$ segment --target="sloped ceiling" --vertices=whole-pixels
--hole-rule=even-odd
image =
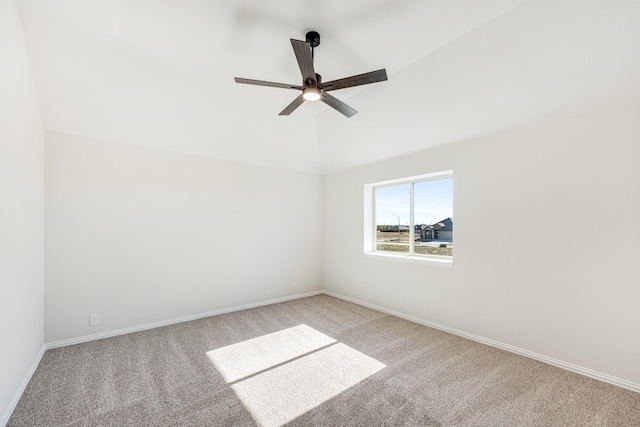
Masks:
[[[404,0],[307,1],[131,0],[17,0],[22,19],[46,131],[313,173],[330,172],[468,138],[554,118],[611,103],[640,98],[640,3],[636,0]],[[302,39],[310,28],[321,33],[322,43],[316,50],[315,67],[325,81],[386,67],[390,81],[360,88],[340,90],[332,93],[360,112],[349,120],[323,104],[307,102],[287,118],[277,115],[298,94],[294,91],[234,84],[233,76],[300,84],[300,76],[289,39]]]

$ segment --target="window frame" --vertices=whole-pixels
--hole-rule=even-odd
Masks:
[[[432,181],[442,179],[453,178],[453,170],[443,171],[384,181],[366,184],[364,186],[364,256],[380,259],[402,261],[453,268],[453,256],[418,254],[414,253],[415,235],[414,212],[414,184],[422,182]],[[409,253],[400,252],[378,251],[376,241],[377,232],[375,189],[380,188],[399,185],[409,184],[410,193],[409,210],[410,221],[409,228],[410,236]]]

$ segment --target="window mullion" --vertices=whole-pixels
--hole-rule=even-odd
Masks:
[[[409,212],[410,219],[410,223],[409,228],[410,226],[409,250],[409,254],[412,255],[414,254],[415,229],[414,220],[414,183],[412,182],[409,187],[410,189],[410,214]]]

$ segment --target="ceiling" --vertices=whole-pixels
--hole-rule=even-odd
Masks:
[[[629,100],[640,99],[640,2],[636,0],[423,0],[281,1],[161,0],[18,0],[46,131],[311,173],[329,172]],[[321,33],[322,42],[315,52],[316,71],[327,81],[386,67],[388,82],[331,92],[360,112],[349,120],[322,103],[307,102],[290,116],[277,116],[297,95],[296,91],[234,84],[234,76],[300,85],[300,76],[289,38],[302,39],[311,28]]]

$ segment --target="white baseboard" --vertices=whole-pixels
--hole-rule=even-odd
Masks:
[[[507,344],[480,336],[442,325],[376,305],[329,291],[325,290],[321,293],[334,297],[398,317],[420,324],[466,338],[501,349],[540,361],[570,371],[640,393],[640,384],[632,382],[576,365]]]
[[[413,316],[330,291],[326,290],[321,290],[242,305],[156,322],[111,331],[53,342],[45,344],[41,352],[34,363],[30,372],[16,396],[15,401],[0,421],[0,425],[6,423],[46,349],[50,349],[70,345],[116,336],[198,319],[292,300],[323,294],[331,296],[433,328],[527,357],[583,375],[640,393],[640,384],[629,381],[550,357],[504,343],[466,332]]]
[[[236,306],[171,319],[155,322],[89,335],[69,339],[46,343],[46,349],[51,349],[100,339],[127,334],[131,333],[155,328],[218,315],[258,307],[287,301],[302,298],[318,295],[324,292],[320,290],[300,294]]]
[[[13,398],[8,406],[0,418],[0,426],[5,426],[8,422],[23,393],[36,370],[46,350],[45,344],[43,345],[39,352],[36,356],[29,370],[25,376],[19,387],[16,391]]]

